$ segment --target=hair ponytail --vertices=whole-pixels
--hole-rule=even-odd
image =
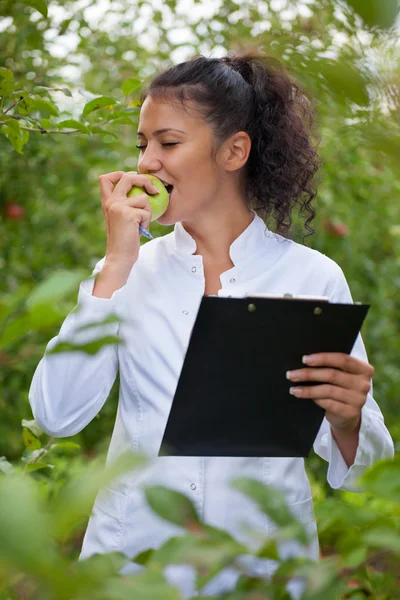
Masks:
[[[247,164],[246,187],[248,195],[248,204],[265,220],[273,219],[276,225],[275,230],[281,235],[288,235],[292,222],[292,212],[297,204],[304,217],[306,230],[311,234],[313,230],[310,225],[316,213],[312,205],[316,192],[313,179],[320,165],[315,146],[313,111],[310,102],[298,84],[293,81],[277,60],[251,50],[218,58],[195,57],[158,74],[142,94],[142,103],[148,95],[159,98],[177,99],[185,106],[187,101],[194,101],[203,117],[214,130],[217,147],[237,131],[246,131],[253,142]]]

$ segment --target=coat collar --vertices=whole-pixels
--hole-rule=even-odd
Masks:
[[[251,210],[254,216],[252,221],[248,226],[230,246],[230,255],[232,262],[236,265],[240,262],[248,258],[265,247],[268,239],[276,235],[270,232],[264,222],[252,208]],[[173,245],[173,250],[180,255],[186,257],[192,256],[197,247],[194,238],[186,231],[181,222],[177,222],[172,235]]]

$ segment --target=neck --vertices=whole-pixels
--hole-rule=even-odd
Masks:
[[[242,234],[252,221],[254,216],[250,209],[243,202],[227,211],[227,206],[217,207],[203,215],[197,215],[193,221],[188,221],[182,222],[182,225],[195,241],[197,246],[194,255],[202,255],[204,259],[213,262],[223,262],[230,258],[229,252],[231,244]]]

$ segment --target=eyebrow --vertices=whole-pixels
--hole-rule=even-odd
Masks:
[[[153,132],[153,135],[156,136],[169,131],[174,131],[182,133],[186,133],[184,131],[176,129],[170,128],[166,128],[164,129],[160,129]],[[141,132],[137,132],[137,136],[144,137],[146,136]]]

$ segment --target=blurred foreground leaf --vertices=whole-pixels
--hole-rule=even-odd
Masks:
[[[96,496],[100,488],[108,486],[117,478],[123,474],[143,466],[147,462],[143,456],[128,452],[121,455],[109,466],[105,470],[102,457],[96,459],[83,474],[67,484],[62,490],[54,501],[53,510],[53,533],[57,539],[64,539],[70,536],[75,527],[79,524],[82,518],[88,516],[93,505]]]
[[[159,486],[152,486],[145,489],[146,499],[153,511],[166,520],[175,524],[186,528],[200,523],[195,507],[189,499],[184,495],[174,490]]]
[[[369,492],[375,496],[387,499],[400,505],[400,456],[396,455],[393,460],[389,460],[379,461],[370,467],[366,473],[361,478],[361,483],[364,490]]]
[[[231,481],[231,486],[245,494],[254,500],[262,511],[279,527],[284,528],[290,528],[291,535],[305,545],[308,541],[308,536],[303,526],[295,517],[289,509],[285,498],[281,491],[253,479],[247,478],[239,478]]]
[[[39,306],[45,304],[49,304],[61,298],[74,291],[85,276],[84,272],[79,270],[69,271],[60,270],[54,272],[45,280],[36,286],[36,287],[27,300],[27,306],[28,310],[32,311]]]
[[[394,23],[399,12],[399,4],[398,0],[347,0],[347,2],[362,18],[366,25],[371,27],[376,26],[383,29],[390,28]]]

